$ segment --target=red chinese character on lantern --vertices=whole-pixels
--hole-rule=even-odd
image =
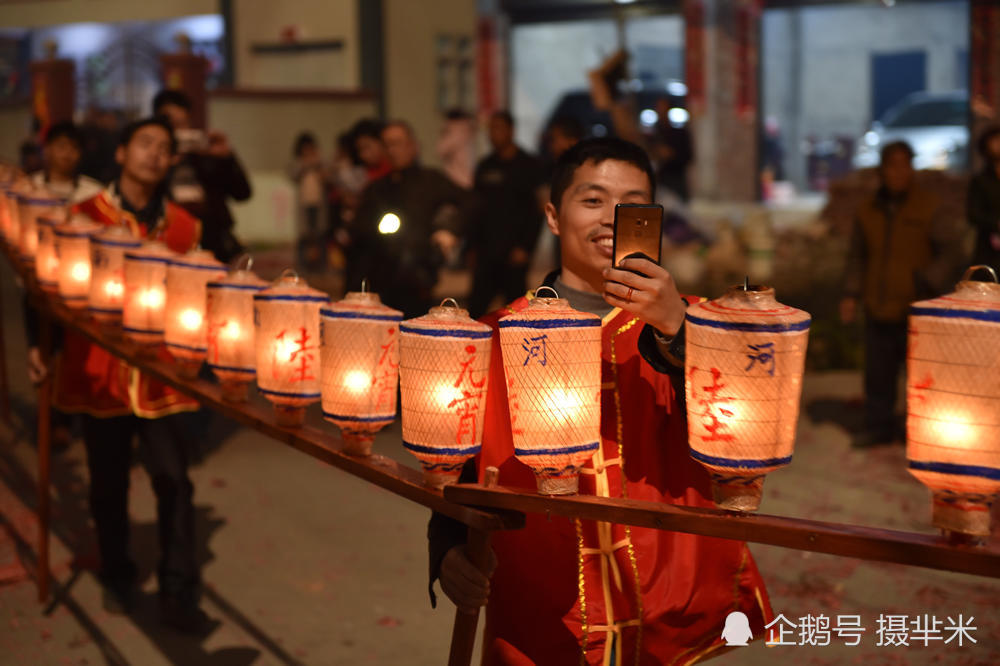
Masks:
[[[388,341],[381,346],[382,353],[376,367],[376,371],[373,377],[373,385],[376,389],[376,401],[375,408],[391,407],[395,392],[394,377],[399,365],[391,360],[396,342],[395,329],[388,328]]]
[[[219,349],[218,340],[219,333],[222,328],[222,324],[210,322],[206,328],[206,340],[208,351],[206,356],[208,363],[214,364],[218,364]]]
[[[720,416],[729,419],[734,416],[734,412],[727,405],[733,401],[732,397],[719,395],[726,385],[720,382],[721,376],[721,371],[715,367],[710,370],[712,377],[712,385],[700,387],[703,393],[695,393],[696,403],[705,409],[699,416],[703,417],[702,425],[709,434],[700,436],[704,442],[730,442],[735,440],[735,436],[728,431],[729,426]],[[690,373],[692,381],[699,368],[692,367]]]
[[[315,357],[309,350],[315,349],[315,345],[309,346],[310,337],[305,327],[298,327],[298,338],[291,338],[295,333],[293,328],[290,335],[288,329],[282,331],[276,337],[276,343],[272,356],[272,373],[276,380],[280,377],[281,364],[287,364],[291,366],[291,372],[286,380],[293,384],[306,381],[315,381],[316,377],[312,373],[312,363]]]
[[[459,423],[456,432],[456,444],[462,445],[463,438],[467,438],[469,444],[475,443],[479,408],[483,393],[482,389],[486,381],[486,377],[481,377],[477,382],[475,378],[471,366],[476,362],[476,346],[468,345],[465,350],[469,357],[464,361],[460,363],[461,371],[453,386],[461,391],[461,395],[453,399],[448,405],[448,409],[455,409],[459,417]]]

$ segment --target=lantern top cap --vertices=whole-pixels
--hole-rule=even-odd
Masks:
[[[83,215],[73,215],[67,220],[63,222],[56,227],[57,232],[76,234],[84,234],[82,233],[92,234],[97,232],[103,228],[102,225]]]
[[[689,306],[687,312],[689,320],[695,323],[709,321],[759,325],[764,325],[768,331],[802,331],[807,329],[812,317],[807,312],[781,303],[775,298],[775,289],[766,285],[752,285],[745,283],[730,287],[722,296],[711,301],[696,303]]]
[[[248,269],[239,268],[229,272],[225,277],[208,283],[209,287],[215,284],[231,284],[253,286],[260,286],[262,289],[268,286],[267,282]]]
[[[294,296],[309,297],[309,300],[319,300],[328,301],[328,295],[311,287],[303,280],[298,275],[293,269],[286,269],[282,273],[272,284],[269,288],[255,295],[255,298],[273,296]]]
[[[216,268],[221,271],[225,271],[225,266],[220,262],[216,260],[212,252],[202,249],[194,249],[182,255],[177,255],[171,258],[171,265],[181,267],[204,268]]]
[[[442,305],[431,307],[427,314],[403,322],[404,327],[411,329],[431,329],[440,327],[455,328],[471,331],[490,332],[491,328],[487,325],[472,319],[466,309],[459,307],[456,300],[449,298],[442,300]]]
[[[96,236],[99,239],[105,239],[114,241],[127,240],[131,240],[140,241],[125,224],[115,224],[107,227]]]

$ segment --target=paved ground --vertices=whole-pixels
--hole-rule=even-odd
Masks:
[[[444,664],[453,613],[447,602],[434,612],[426,599],[425,511],[325,466],[269,439],[217,419],[206,426],[202,458],[193,469],[204,575],[208,587],[204,607],[217,624],[206,637],[186,638],[157,626],[155,608],[156,538],[152,492],[144,472],[136,466],[132,478],[133,549],[142,570],[145,596],[135,617],[110,616],[103,611],[93,571],[96,556],[84,499],[87,483],[82,446],[75,443],[53,459],[54,531],[60,544],[53,555],[60,584],[59,601],[47,610],[37,604],[32,581],[5,578],[17,560],[9,539],[0,538],[0,665],[15,664],[171,664],[233,666],[275,664]],[[719,664],[1000,664],[1000,583],[988,579],[811,554],[770,547],[752,546],[769,587],[774,608],[797,624],[804,615],[859,615],[867,631],[859,647],[765,647],[759,643],[718,658]],[[849,449],[846,426],[856,421],[860,382],[856,373],[822,373],[807,376],[795,462],[766,480],[763,512],[929,532],[929,496],[904,470],[902,446],[859,453]],[[24,344],[10,272],[0,268],[7,357],[16,413],[14,429],[0,428],[0,527],[30,523],[29,514],[19,504],[33,505],[35,458],[31,428],[33,401],[23,373]],[[926,648],[910,639],[910,647],[876,647],[877,618],[880,614],[933,615],[942,621],[973,618],[975,644],[936,641]],[[405,460],[407,455],[396,448],[399,432],[392,427],[376,442],[378,452]]]

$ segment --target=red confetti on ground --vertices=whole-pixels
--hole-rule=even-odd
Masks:
[[[388,616],[384,616],[377,621],[378,626],[389,627],[397,627],[402,625],[402,621],[400,619]]]

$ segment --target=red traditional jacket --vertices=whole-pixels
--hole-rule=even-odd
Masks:
[[[85,413],[98,417],[110,417],[131,414],[146,418],[155,418],[182,411],[194,411],[200,406],[197,402],[152,378],[146,376],[100,347],[91,343],[79,334],[66,330],[62,353],[56,360],[54,403],[61,410],[71,413]],[[201,233],[201,222],[178,206],[166,200],[164,218],[154,226],[153,234],[175,252],[184,253],[197,246]],[[83,214],[104,225],[126,224],[137,237],[146,237],[151,231],[131,214],[122,210],[113,191],[109,188],[96,196],[73,206],[72,212]],[[162,347],[159,352],[162,359],[170,362],[171,358]]]
[[[754,637],[761,636],[773,617],[764,583],[745,543],[667,531],[528,514],[525,530],[495,532],[492,541],[498,560],[487,608],[483,664],[490,665],[636,664],[646,666],[693,663],[724,647],[721,636],[728,613],[738,609],[748,616]],[[640,355],[637,345],[643,323],[617,307],[603,319],[601,446],[581,473],[579,493],[703,507],[713,507],[708,472],[689,457],[686,418],[668,375],[656,371]],[[500,484],[536,488],[532,470],[515,459],[500,344],[494,334],[480,471],[491,465],[500,468]],[[486,321],[495,327],[499,316],[528,306],[524,297]]]

